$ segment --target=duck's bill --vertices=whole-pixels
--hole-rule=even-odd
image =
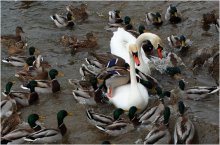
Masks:
[[[64,73],[60,71],[59,71],[57,76],[62,77],[64,76]]]
[[[72,112],[68,112],[67,116],[68,115],[69,116],[73,116],[73,113]]]

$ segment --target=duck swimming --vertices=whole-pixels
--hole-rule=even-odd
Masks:
[[[147,13],[146,14],[146,21],[147,25],[153,25],[158,26],[162,24],[163,22],[161,19],[161,14],[158,12],[154,13],[151,12]]]
[[[67,11],[72,14],[74,20],[81,21],[86,21],[84,20],[88,19],[88,15],[87,4],[83,3],[80,5],[80,8],[74,7],[72,5],[68,5],[66,8]]]
[[[56,26],[60,28],[65,27],[73,27],[75,25],[72,19],[72,14],[70,13],[68,13],[66,17],[60,16],[62,15],[55,14],[50,16],[50,17],[54,22]]]
[[[177,9],[175,5],[174,7],[171,3],[167,9],[165,16],[165,20],[170,21],[170,23],[175,24],[181,22],[181,15],[179,11]]]

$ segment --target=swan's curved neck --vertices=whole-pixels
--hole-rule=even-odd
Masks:
[[[130,73],[131,85],[132,87],[137,86],[137,82],[135,70],[135,64],[132,54],[129,53],[130,59]]]

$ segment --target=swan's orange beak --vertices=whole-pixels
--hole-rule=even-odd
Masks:
[[[112,87],[110,85],[107,89],[107,96],[111,98],[112,98]]]
[[[164,58],[163,57],[162,52],[163,48],[159,45],[157,49],[157,52],[160,59]]]
[[[140,61],[138,57],[138,53],[136,52],[137,53],[133,53],[133,58],[137,66],[141,65],[140,64]]]

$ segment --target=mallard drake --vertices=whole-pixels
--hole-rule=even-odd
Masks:
[[[174,49],[179,51],[183,51],[183,50],[188,48],[192,45],[192,41],[189,40],[191,39],[185,39],[187,38],[183,35],[177,36],[172,35],[168,37],[167,36],[168,43],[169,41],[169,46]]]
[[[26,92],[18,91],[9,92],[8,95],[9,96],[15,100],[18,106],[19,107],[23,107],[28,106],[36,102],[39,98],[38,93],[35,92],[35,87],[37,86],[37,82],[33,80],[31,81],[27,84],[27,88],[31,89],[30,90],[30,92]]]
[[[23,27],[17,26],[15,32],[16,30],[16,34],[14,35],[2,35],[1,38],[1,43],[7,45],[5,46],[9,46],[16,43],[17,42],[22,41],[22,34],[24,34],[24,32],[22,28]]]
[[[52,69],[49,71],[49,75],[51,80],[34,80],[37,82],[37,86],[35,87],[35,91],[38,93],[55,93],[59,91],[60,91],[60,85],[56,78],[56,76],[62,76],[62,73],[57,71],[56,69]],[[21,88],[26,89],[30,89],[28,88],[27,88],[27,84],[25,85],[26,84],[22,85],[21,84]]]
[[[48,79],[48,71],[44,68],[46,67],[50,67],[47,63],[46,61],[44,66],[42,63],[45,62],[41,60],[43,60],[40,54],[35,61],[35,56],[32,56],[28,58],[27,57],[26,64],[24,66],[23,70],[16,72],[15,77],[19,78],[21,81],[34,80],[44,80]]]
[[[2,119],[1,126],[1,133],[4,139],[5,134],[7,136],[8,136],[12,130],[13,131],[16,128],[20,127],[22,125],[20,117],[20,114],[16,113],[14,113],[14,114],[10,116],[10,117],[3,120]],[[41,127],[39,123],[37,125],[36,123],[38,120],[41,121],[45,118],[42,116],[37,115],[39,114],[30,114],[28,117],[28,125],[35,131],[41,130]]]
[[[73,27],[75,25],[73,21],[72,15],[69,11],[66,17],[64,17],[58,14],[55,14],[50,16],[51,18],[54,22],[56,26],[60,28],[63,27]]]
[[[165,16],[165,20],[170,21],[170,23],[175,24],[181,22],[181,15],[179,11],[178,12],[176,6],[173,6],[171,3],[167,9]]]
[[[185,82],[182,80],[179,81],[179,86],[177,90],[175,91],[173,92],[175,92],[180,96],[183,98],[194,100],[199,100],[204,99],[210,95],[215,93],[219,91],[220,88],[217,86],[198,86],[190,87],[186,89],[185,86]]]
[[[74,20],[81,21],[86,21],[84,20],[88,19],[88,15],[87,4],[83,3],[80,5],[80,8],[74,7],[72,5],[68,5],[66,8],[66,10],[72,14]]]
[[[3,119],[9,117],[17,111],[17,107],[16,102],[15,100],[10,98],[11,97],[6,97],[5,99],[1,101],[1,119]]]
[[[67,112],[66,110],[60,110],[57,114],[58,129],[46,128],[30,134],[24,138],[24,140],[30,143],[42,144],[49,143],[62,143],[62,135],[63,137],[66,133],[67,129],[63,121],[66,116],[72,116],[72,114]]]
[[[74,36],[63,35],[61,38],[61,41],[64,47],[66,47],[70,46],[74,44],[79,40]]]
[[[98,43],[97,42],[97,37],[91,32],[87,33],[86,36],[87,40],[84,40],[78,41],[75,43],[70,46],[75,49],[80,48],[93,48],[97,47]]]
[[[162,24],[163,22],[161,19],[161,14],[159,12],[153,13],[154,12],[150,12],[145,14],[146,16],[146,21],[147,25],[152,25],[152,24],[156,26],[158,26]]]
[[[113,11],[109,11],[108,15],[109,13],[109,23],[107,23],[111,26],[118,26],[123,22],[123,21],[120,16],[120,11],[118,10],[111,10]],[[118,23],[119,25],[117,25]]]
[[[10,56],[2,59],[2,63],[3,62],[7,64],[11,64],[13,66],[24,66],[26,63],[26,59],[27,61],[28,56],[23,56],[18,55],[14,56]],[[29,56],[34,56],[35,50],[36,48],[32,46],[33,47],[29,47]],[[33,57],[34,59],[36,58],[34,57]]]
[[[103,92],[102,91],[98,86],[98,82],[97,78],[93,77],[89,78],[89,81],[69,80],[69,82],[72,84],[74,84],[75,88],[72,92],[73,95],[75,100],[77,100],[80,104],[95,105],[98,103],[104,103],[104,101],[105,97]]]
[[[126,30],[133,35],[133,36],[137,38],[138,36],[146,32],[147,32],[147,31],[144,25],[142,24],[141,23],[138,27],[138,30],[136,31],[132,29],[133,30]]]
[[[128,132],[134,129],[134,125],[131,122],[123,120],[117,120],[112,123],[112,124],[105,126],[96,125],[97,128],[102,131],[106,133],[111,136],[116,136],[127,133]]]
[[[164,120],[162,124],[158,125],[155,126],[148,134],[145,138],[144,143],[145,144],[169,144],[171,141],[171,135],[168,129],[169,119],[170,115],[170,111],[169,107],[165,107],[165,108],[163,112]]]
[[[137,125],[142,125],[140,126],[149,129],[155,124],[160,124],[164,119],[162,115],[163,115],[164,110],[165,106],[162,94],[162,89],[158,87],[157,89],[157,93],[159,97],[159,104],[149,109],[150,108],[148,108],[140,113],[139,114],[135,113],[137,112],[137,108],[134,106],[132,106],[129,110],[128,116],[133,123]]]
[[[4,144],[16,144],[27,143],[24,139],[24,137],[28,136],[29,134],[42,129],[41,125],[38,123],[36,122],[40,121],[44,121],[42,120],[46,117],[40,116],[37,114],[30,114],[28,117],[28,125],[30,126],[26,127],[27,126],[23,127],[23,126],[16,129],[12,131],[1,137],[1,143]],[[8,124],[6,125],[12,126],[13,124],[6,123]]]
[[[11,44],[8,48],[8,55],[12,55],[24,53],[25,50],[27,46],[27,43],[23,42],[24,41],[20,41],[18,42],[17,42],[13,44]]]
[[[120,120],[120,117],[124,112],[125,111],[120,108],[118,108],[114,110],[113,114],[113,118],[109,116],[107,116],[103,114],[96,113],[92,110],[88,109],[86,111],[86,115],[89,122],[91,124],[95,126],[97,125],[102,126],[104,126],[112,124],[114,121],[119,120]]]
[[[195,132],[195,129],[193,124],[190,119],[186,116],[184,112],[185,112],[185,106],[183,102],[179,100],[178,105],[180,116],[177,118],[176,123],[174,129],[174,144],[191,144],[193,140]]]

